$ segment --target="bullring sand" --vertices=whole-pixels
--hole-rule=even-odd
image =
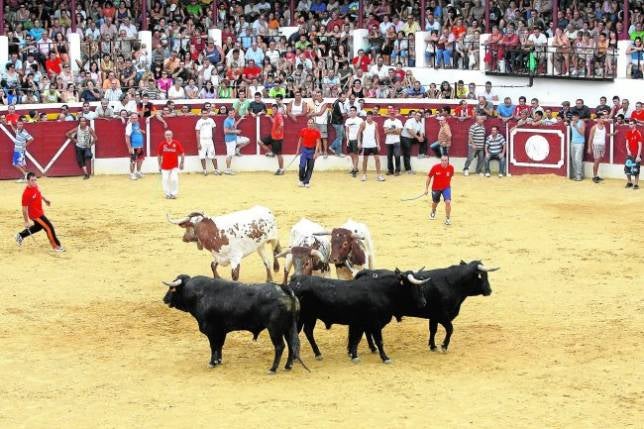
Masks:
[[[135,183],[121,177],[42,179],[39,185],[54,204],[45,211],[58,230],[67,253],[53,254],[42,232],[26,239],[20,250],[12,239],[22,224],[19,205],[22,186],[8,181],[0,183],[0,257],[2,264],[0,323],[0,428],[287,427],[431,427],[642,427],[644,416],[644,194],[623,189],[623,181],[573,182],[557,177],[455,178],[453,226],[442,225],[442,205],[436,222],[427,220],[427,201],[401,203],[399,198],[417,195],[424,188],[424,176],[404,176],[382,183],[360,182],[343,173],[316,173],[310,190],[296,188],[293,172],[281,178],[257,172],[228,177],[182,175],[179,199],[163,200],[158,176],[150,175]],[[282,242],[286,245],[289,227],[303,216],[333,227],[350,217],[369,224],[375,244],[377,267],[439,267],[477,258],[502,270],[490,275],[492,296],[469,298],[463,305],[448,354],[427,351],[427,322],[416,318],[390,324],[384,331],[385,346],[394,364],[384,365],[361,344],[362,363],[352,364],[345,355],[346,327],[335,326],[327,332],[320,323],[316,331],[325,360],[316,361],[302,334],[302,357],[313,372],[307,373],[297,364],[293,371],[267,375],[273,351],[265,331],[255,343],[248,332],[231,334],[224,347],[224,367],[208,369],[209,345],[189,315],[166,307],[161,300],[166,289],[159,283],[181,273],[209,275],[209,255],[181,242],[181,229],[165,222],[165,212],[177,217],[198,208],[212,215],[259,204],[272,208],[278,220]],[[263,281],[264,271],[257,254],[242,261],[241,280]]]

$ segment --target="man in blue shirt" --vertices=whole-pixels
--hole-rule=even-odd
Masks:
[[[144,148],[144,136],[145,132],[141,127],[139,121],[138,113],[131,113],[128,123],[125,130],[125,138],[127,147],[130,154],[130,180],[136,180],[143,177],[141,170],[142,163],[145,157]]]
[[[234,108],[228,110],[228,115],[223,124],[224,130],[224,139],[226,147],[226,169],[223,174],[233,175],[234,173],[231,168],[232,157],[236,155],[241,156],[239,149],[249,143],[250,139],[247,137],[241,136],[241,130],[237,129],[238,123],[243,120],[245,116],[240,117],[236,122],[235,118],[236,112]]]
[[[497,113],[498,117],[502,119],[505,122],[513,118],[515,111],[516,107],[513,105],[510,97],[505,97],[503,103],[497,106]]]

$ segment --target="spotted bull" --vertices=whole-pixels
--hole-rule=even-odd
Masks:
[[[195,242],[199,250],[205,249],[213,254],[213,261],[211,265],[214,278],[219,278],[217,270],[218,265],[231,266],[233,280],[238,281],[241,261],[245,256],[257,251],[261,258],[266,269],[266,277],[269,282],[273,280],[265,244],[269,244],[272,250],[274,272],[279,272],[279,263],[276,256],[281,250],[278,238],[278,229],[276,220],[271,211],[263,206],[255,206],[249,209],[215,217],[210,217],[200,212],[194,212],[181,219],[173,220],[168,215],[168,221],[185,229],[183,241],[187,243]]]
[[[331,253],[329,261],[335,265],[338,279],[351,280],[357,272],[363,269],[373,269],[375,261],[374,250],[369,229],[365,224],[356,222],[349,218],[341,227],[335,228],[329,232],[316,233],[315,236],[327,235],[331,235]]]
[[[327,236],[313,234],[324,232],[324,228],[319,224],[308,219],[303,218],[291,228],[291,232],[289,244],[289,248],[280,253],[277,257],[285,257],[284,278],[283,283],[287,283],[290,270],[294,268],[294,275],[314,275],[324,277],[328,277],[330,273],[329,259],[330,253],[330,242]]]

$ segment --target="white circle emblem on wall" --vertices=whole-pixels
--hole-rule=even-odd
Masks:
[[[540,135],[532,135],[526,140],[525,145],[525,150],[527,155],[531,160],[535,161],[540,162],[546,159],[549,155],[550,147],[548,140],[544,136]]]

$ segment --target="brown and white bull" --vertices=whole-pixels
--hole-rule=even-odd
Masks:
[[[314,275],[324,277],[329,277],[331,272],[329,264],[329,260],[331,247],[328,236],[314,234],[319,233],[323,233],[325,230],[323,226],[306,218],[302,218],[291,229],[290,235],[289,248],[280,253],[277,257],[285,257],[284,276],[283,284],[287,283],[290,270],[294,268],[294,275]]]
[[[331,235],[331,254],[328,261],[336,266],[336,274],[338,279],[351,280],[361,269],[373,269],[375,259],[373,245],[370,233],[368,227],[364,224],[348,219],[341,227],[335,228],[330,232],[315,233],[316,236],[325,235]]]
[[[174,220],[167,216],[169,222],[185,229],[183,241],[187,243],[196,242],[199,250],[205,249],[213,254],[213,261],[211,265],[214,278],[218,278],[217,268],[220,264],[224,266],[231,265],[232,277],[235,281],[239,279],[240,265],[242,259],[257,250],[266,268],[267,281],[272,281],[272,274],[270,269],[269,258],[266,252],[265,244],[269,244],[272,249],[274,271],[279,272],[279,263],[276,256],[281,250],[278,238],[278,229],[276,219],[268,208],[260,206],[255,206],[249,209],[215,217],[209,217],[203,213],[194,212],[181,219]]]

